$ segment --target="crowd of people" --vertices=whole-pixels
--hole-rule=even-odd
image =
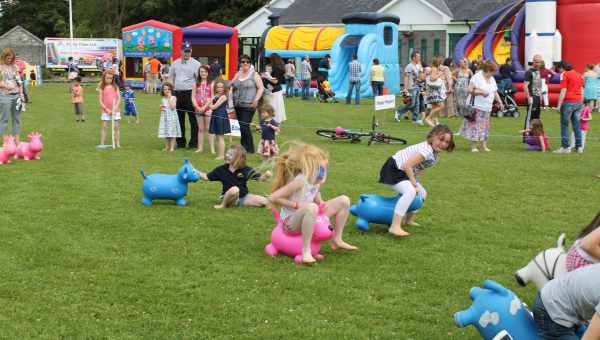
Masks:
[[[420,125],[437,126],[439,116],[465,118],[458,133],[471,142],[471,152],[490,151],[487,145],[490,135],[490,119],[493,111],[504,111],[504,103],[501,96],[511,96],[515,91],[512,79],[515,71],[509,58],[499,67],[490,61],[461,59],[457,67],[451,58],[444,59],[434,58],[429,66],[424,63],[419,52],[414,52],[411,56],[411,61],[404,69],[403,86],[404,106],[397,110],[395,116],[395,120],[409,119]],[[560,77],[560,93],[556,109],[560,112],[561,146],[553,152],[561,154],[573,152],[583,153],[589,124],[594,110],[598,109],[600,65],[587,64],[585,74],[577,73],[568,61],[559,62],[552,71],[547,69],[541,55],[534,55],[530,68],[524,74],[523,90],[527,101],[527,111],[523,131],[523,142],[529,145],[529,149],[535,151],[546,151],[550,149],[549,139],[543,130],[542,109],[549,109],[549,86],[553,77]],[[412,116],[405,116],[410,111]]]

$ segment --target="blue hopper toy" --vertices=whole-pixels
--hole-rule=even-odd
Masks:
[[[473,302],[468,309],[455,313],[454,320],[458,327],[464,327],[471,325],[477,329],[483,339],[488,340],[504,339],[509,340],[538,340],[537,329],[532,314],[525,304],[517,297],[515,293],[496,282],[491,280],[486,280],[483,284],[483,288],[477,287],[472,288],[470,292],[470,297]]]
[[[200,173],[192,166],[187,158],[177,174],[171,175],[157,173],[146,176],[143,169],[141,169],[141,174],[144,179],[143,186],[143,199],[142,203],[147,206],[152,205],[153,201],[157,199],[170,200],[174,200],[178,206],[185,206],[186,204],[185,196],[187,195],[189,182],[197,182],[200,178]]]
[[[360,197],[359,202],[350,208],[350,212],[357,217],[356,225],[360,231],[369,231],[369,223],[391,225],[394,212],[394,208],[398,200],[403,195],[399,195],[394,197],[385,197],[373,194],[361,194]],[[412,212],[418,210],[423,206],[424,200],[417,194],[407,212]]]

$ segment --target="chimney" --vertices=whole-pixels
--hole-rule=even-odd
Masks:
[[[280,16],[276,14],[274,14],[268,17],[268,18],[270,22],[270,26],[272,27],[279,26],[279,22]]]

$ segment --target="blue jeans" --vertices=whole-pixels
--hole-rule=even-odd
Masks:
[[[359,105],[360,101],[360,81],[350,81],[348,91],[346,98],[346,104],[350,104],[351,102],[351,97],[353,89],[355,88],[355,104]]]
[[[310,90],[310,86],[311,80],[309,79],[304,79],[302,82],[302,98],[304,99],[308,99],[309,94]]]
[[[294,96],[294,88],[295,78],[289,77],[290,78],[286,78],[286,97],[290,97]]]
[[[410,111],[412,112],[412,120],[416,122],[419,118],[420,103],[420,99],[419,95],[420,89],[417,87],[418,88],[414,88],[409,91],[411,98],[411,104],[409,105],[404,106],[403,108],[398,110],[399,115],[402,116],[407,112]]]
[[[373,96],[379,96],[383,95],[383,88],[384,82],[376,81],[372,81],[371,84],[372,84]]]
[[[575,137],[575,144],[576,148],[580,148],[582,145],[582,138],[580,126],[580,114],[583,108],[583,104],[574,102],[566,102],[562,104],[560,111],[561,117],[561,146],[564,148],[569,148],[570,144],[569,139],[569,120],[573,126],[573,130]]]
[[[549,315],[542,301],[540,293],[538,293],[535,304],[534,311],[534,318],[540,338],[546,340],[577,340],[580,338],[576,334],[576,328],[568,328],[560,325],[554,322]]]

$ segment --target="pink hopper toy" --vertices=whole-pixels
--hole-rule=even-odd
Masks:
[[[43,149],[43,145],[41,141],[42,135],[36,132],[33,132],[28,135],[30,142],[28,143],[19,143],[16,154],[17,158],[28,160],[40,160],[39,154]]]
[[[265,252],[270,256],[275,256],[282,253],[294,258],[295,262],[299,264],[302,263],[302,237],[300,233],[296,234],[290,234],[284,231],[283,227],[283,223],[277,210],[273,209],[272,211],[277,224],[273,230],[271,236],[271,242],[265,248]],[[328,240],[332,237],[333,233],[330,227],[330,223],[329,219],[324,213],[324,209],[325,205],[321,203],[314,228],[311,244],[311,252],[314,258],[318,260],[325,258],[320,253],[320,248],[321,242]]]
[[[11,162],[10,159],[16,154],[17,148],[15,141],[13,136],[8,135],[4,137],[4,144],[2,149],[0,149],[0,164],[6,164]]]

